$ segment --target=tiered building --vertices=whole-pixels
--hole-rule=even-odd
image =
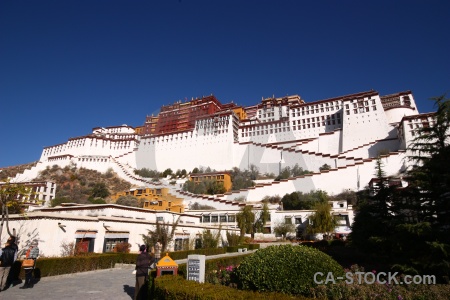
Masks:
[[[258,201],[267,195],[281,195],[295,191],[325,190],[330,194],[336,194],[344,190],[360,190],[373,178],[376,158],[381,157],[385,162],[387,175],[399,175],[408,167],[405,152],[417,126],[425,126],[423,120],[432,118],[432,114],[419,115],[412,93],[408,91],[384,96],[373,90],[308,103],[298,95],[276,98],[263,98],[260,103],[245,107],[232,103],[223,104],[213,96],[204,97],[161,107],[160,113],[156,116],[147,116],[143,125],[137,128],[126,125],[94,128],[91,134],[70,139],[64,143],[44,148],[38,165],[17,176],[15,180],[22,181],[34,178],[47,166],[57,164],[61,166],[71,164],[104,172],[111,168],[122,177],[138,187],[142,186],[153,187],[150,183],[134,174],[134,170],[144,168],[161,171],[168,168],[192,170],[196,167],[209,167],[218,171],[229,170],[235,167],[246,169],[253,165],[259,168],[260,173],[278,173],[281,168],[298,166],[313,173],[277,182],[262,184],[242,191],[230,191],[218,197],[228,201],[243,197],[250,201]],[[324,164],[331,166],[331,170],[319,171]]]
[[[50,208],[29,212],[27,216],[15,215],[11,217],[11,227],[19,230],[18,236],[40,239],[44,255],[56,255],[61,243],[74,241],[86,243],[87,251],[100,252],[112,251],[118,242],[139,243],[149,227],[161,221],[172,223],[180,217],[179,229],[175,234],[173,249],[179,249],[191,239],[198,238],[203,229],[217,229],[219,224],[230,230],[237,230],[236,215],[241,207],[251,204],[256,210],[265,196],[281,196],[295,191],[308,192],[321,189],[331,195],[350,190],[362,190],[367,184],[380,185],[372,178],[379,158],[383,161],[385,176],[394,176],[402,183],[402,173],[408,168],[407,149],[421,127],[433,125],[434,113],[419,114],[412,93],[408,91],[384,96],[373,90],[308,103],[298,95],[276,98],[263,98],[260,103],[245,107],[232,103],[222,104],[214,95],[164,106],[158,115],[146,117],[143,125],[136,128],[126,125],[94,128],[90,134],[70,139],[66,142],[44,148],[37,165],[16,176],[12,182],[27,182],[37,177],[40,171],[56,164],[60,166],[74,165],[103,172],[111,168],[120,176],[134,185],[134,189],[122,194],[137,196],[145,201],[143,209],[111,205],[92,205]],[[233,168],[248,169],[253,165],[262,173],[278,173],[282,168],[298,166],[313,173],[281,180],[260,182],[253,187],[237,191],[230,190],[223,194],[210,196],[192,194],[175,189],[181,185],[163,187],[135,174],[134,170],[145,168],[159,171],[210,167],[223,173],[191,175],[191,180],[198,183],[206,176],[224,176],[219,178],[228,187],[230,183],[226,171]],[[273,208],[265,232],[273,232],[276,224],[282,222],[304,227],[312,211],[286,211]],[[347,235],[354,217],[352,207],[345,201],[333,201],[332,213],[340,219],[335,234]],[[182,212],[196,202],[202,205],[213,206],[215,210]],[[321,169],[324,163],[332,167],[326,170]],[[52,186],[47,186],[47,191],[54,191]],[[47,228],[40,231],[35,228]]]

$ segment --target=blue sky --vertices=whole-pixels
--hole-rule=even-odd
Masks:
[[[172,0],[158,1],[72,0],[38,1],[2,0],[0,4],[0,168],[38,160],[44,147],[66,142],[68,138],[90,134],[93,127],[127,124],[133,126],[142,125],[146,115],[157,113],[161,105],[213,93],[223,104],[232,101],[242,105],[254,105],[264,97],[298,94],[308,102],[374,89],[383,95],[408,90],[412,91],[420,112],[433,112],[431,97],[450,92],[450,1],[206,1]]]

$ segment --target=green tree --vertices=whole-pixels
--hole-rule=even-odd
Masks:
[[[90,198],[105,198],[109,196],[110,194],[110,193],[105,183],[103,182],[99,182],[94,184],[91,190],[91,193]]]
[[[169,168],[167,169],[162,173],[162,177],[166,178],[168,175],[172,175],[173,173],[172,169]]]
[[[253,225],[253,231],[252,238],[254,237],[254,233],[263,232],[265,224],[270,220],[270,212],[267,203],[263,203],[262,209],[255,212],[255,221]]]
[[[273,204],[279,204],[281,200],[281,197],[279,195],[269,196],[268,195],[263,197],[262,202]]]
[[[328,200],[328,196],[326,192],[319,190],[315,190],[317,191],[312,191],[308,193],[298,192],[294,192],[290,194],[286,194],[286,195],[282,197],[281,201],[283,205],[283,210],[308,210],[313,209],[316,203],[327,202]]]
[[[253,211],[252,210],[252,206],[247,206],[247,205],[242,208],[236,216],[236,218],[237,224],[240,230],[240,234],[242,238],[245,234],[253,234],[253,225],[255,221],[255,215]]]
[[[409,158],[415,164],[406,174],[405,178],[408,182],[408,186],[401,189],[391,188],[379,162],[377,162],[376,171],[378,186],[365,200],[358,204],[358,211],[355,217],[350,238],[351,244],[369,254],[375,255],[377,260],[383,260],[391,265],[394,270],[412,274],[436,274],[438,281],[447,282],[450,275],[450,238],[448,232],[450,224],[450,170],[449,129],[450,101],[443,96],[433,98],[438,109],[431,122],[422,120],[423,127],[417,130],[416,137],[408,148],[411,154]]]
[[[323,172],[322,171],[330,170],[331,168],[331,166],[327,164],[322,165],[319,169],[319,171]]]
[[[134,172],[137,176],[138,175],[142,177],[149,178],[159,178],[160,173],[155,170],[151,170],[146,168],[141,168],[143,169],[135,169]]]
[[[259,178],[259,170],[257,166],[253,164],[250,164],[250,170],[249,168],[250,178],[251,180],[255,180]]]
[[[287,237],[290,233],[295,233],[296,229],[294,224],[290,223],[283,222],[279,222],[275,225],[274,229],[274,233],[278,236],[284,237],[283,238],[283,239]]]
[[[226,190],[223,184],[214,179],[209,179],[207,180],[202,180],[201,182],[195,183],[192,181],[186,181],[183,186],[183,190],[186,191],[196,194],[208,194],[210,195],[221,194],[227,191]]]
[[[280,174],[279,175],[275,180],[278,181],[281,179],[287,179],[291,177],[301,176],[307,174],[312,173],[311,171],[305,170],[297,164],[295,164],[292,168],[288,166],[282,169]]]
[[[206,249],[217,248],[221,239],[221,229],[213,231],[209,230],[210,229],[205,229],[202,234],[201,237],[201,248]]]
[[[270,214],[267,203],[263,203],[262,209],[260,210],[253,211],[252,206],[244,206],[236,216],[236,220],[240,229],[241,238],[246,234],[251,234],[251,237],[254,238],[254,234],[258,232],[262,232],[266,223],[270,220]]]
[[[144,244],[150,249],[155,245],[158,240],[160,240],[162,245],[161,252],[165,252],[170,242],[172,242],[175,234],[176,228],[178,227],[180,220],[180,216],[172,223],[161,221],[157,221],[153,229],[149,229],[147,234],[142,234]]]
[[[337,220],[331,212],[331,208],[329,204],[325,202],[320,203],[316,204],[314,213],[308,217],[309,221],[309,225],[307,227],[307,233],[311,234],[324,233],[328,236],[331,236],[331,233],[334,232],[335,228],[337,225]]]
[[[2,218],[1,216],[0,229],[0,241],[4,225],[6,225],[6,230],[9,236],[15,236],[15,233],[10,231],[9,224],[9,211],[12,207],[14,210],[18,209],[17,206],[21,207],[19,203],[21,195],[31,195],[31,189],[21,184],[11,183],[8,180],[0,185],[0,203]]]
[[[228,232],[227,230],[226,234],[228,246],[237,246],[241,243],[242,239],[242,237],[240,235],[233,232]]]
[[[252,168],[250,169],[252,170],[247,170],[241,171],[239,168],[235,167],[230,172],[232,183],[232,189],[234,190],[238,190],[254,186],[255,184],[252,178],[259,175],[256,174],[259,174],[256,167]]]
[[[201,205],[201,204],[197,202],[193,202],[195,203],[189,205],[189,210],[216,210],[216,208],[212,206],[206,205]]]
[[[450,226],[450,173],[449,169],[450,155],[450,99],[443,95],[432,99],[437,107],[437,111],[434,117],[434,123],[423,123],[423,127],[418,130],[418,134],[409,148],[412,153],[410,159],[416,163],[409,174],[413,186],[419,188],[421,193],[417,202],[424,213],[420,216],[421,220],[430,222],[432,226],[441,231]]]

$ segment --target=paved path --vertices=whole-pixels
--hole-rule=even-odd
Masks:
[[[8,289],[0,292],[0,299],[18,299],[43,299],[56,300],[69,299],[92,300],[129,300],[134,298],[135,275],[132,272],[135,266],[130,265],[119,268],[108,269],[65,275],[44,277],[30,289],[19,289],[23,284],[9,287]]]
[[[134,298],[135,277],[132,273],[134,269],[134,265],[117,265],[116,268],[79,273],[73,274],[44,277],[30,289],[19,289],[24,283],[12,286],[5,290],[0,292],[0,299],[16,300],[27,299],[40,299],[57,300],[68,299],[91,300],[129,300]],[[219,255],[209,256],[205,259],[211,259],[220,257],[241,255],[247,253],[228,253]],[[177,263],[186,263],[186,259],[182,260],[176,260]],[[246,252],[250,253],[256,250]]]

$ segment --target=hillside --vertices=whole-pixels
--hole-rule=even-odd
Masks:
[[[78,168],[75,166],[67,166],[62,168],[54,164],[52,167],[48,167],[40,172],[39,176],[32,181],[52,181],[57,184],[56,193],[56,199],[61,198],[66,198],[69,202],[80,203],[88,203],[89,197],[99,197],[104,198],[108,203],[109,197],[103,197],[99,196],[99,190],[103,194],[113,194],[121,191],[128,190],[132,187],[130,183],[120,178],[111,170],[103,173],[93,170],[82,168]],[[32,164],[18,166],[5,168],[0,173],[2,176],[3,181],[8,177],[12,177],[26,169],[34,165]]]
[[[37,163],[37,161],[29,163],[14,166],[4,167],[0,168],[0,181],[4,181],[9,177],[13,177],[17,174],[22,173],[27,169],[29,169],[36,165]]]

